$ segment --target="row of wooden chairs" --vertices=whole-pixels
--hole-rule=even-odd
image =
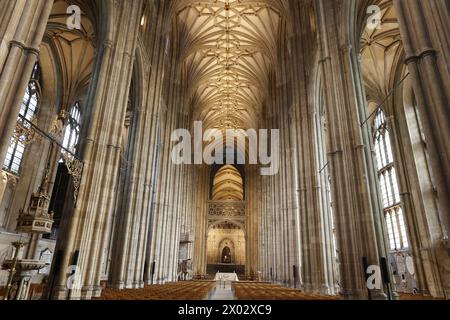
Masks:
[[[338,298],[331,296],[326,296],[314,294],[306,294],[301,291],[296,289],[288,288],[273,284],[265,282],[233,282],[232,286],[235,294],[238,300],[335,300]]]
[[[96,300],[202,300],[206,298],[215,285],[215,282],[209,281],[186,281],[184,282],[175,282],[162,285],[156,285],[146,286],[141,289],[126,289],[122,290],[112,289],[103,289],[102,296]]]

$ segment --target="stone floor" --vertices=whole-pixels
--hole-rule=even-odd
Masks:
[[[225,282],[218,281],[215,287],[212,291],[210,295],[208,300],[236,300],[236,298],[232,289],[232,285],[231,282]]]

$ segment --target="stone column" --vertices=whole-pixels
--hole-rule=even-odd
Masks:
[[[261,227],[258,206],[259,199],[258,195],[261,191],[261,186],[258,182],[260,181],[259,168],[255,165],[248,165],[246,168],[245,181],[246,221],[246,274],[249,276],[257,276],[257,272],[259,269],[258,257],[260,256],[259,245],[258,232],[264,232],[260,229]]]
[[[416,0],[394,0],[394,5],[398,16],[399,24],[406,55],[405,62],[411,75],[422,122],[424,126],[431,163],[433,180],[438,193],[439,213],[440,222],[442,229],[439,234],[433,235],[434,241],[433,246],[438,259],[441,280],[444,293],[447,299],[450,295],[450,273],[448,267],[449,261],[448,252],[450,245],[448,237],[449,228],[450,199],[448,195],[450,188],[450,77],[448,65],[450,58],[448,27],[450,23],[449,6],[447,1],[441,0],[420,1]]]
[[[336,220],[337,238],[340,252],[341,272],[341,295],[348,299],[367,299],[367,289],[363,264],[363,258],[367,258],[369,265],[379,265],[380,251],[379,235],[375,218],[382,214],[374,206],[373,196],[376,196],[370,186],[369,172],[367,167],[368,161],[360,125],[358,107],[361,102],[354,79],[354,67],[350,58],[353,53],[351,47],[345,41],[346,37],[339,33],[344,24],[340,19],[341,13],[338,9],[338,3],[331,4],[323,0],[317,0],[316,5],[318,20],[322,74],[330,136],[329,156],[330,162],[330,172],[333,179],[332,187]],[[386,299],[383,290],[373,290],[371,294],[373,299]]]
[[[194,274],[198,275],[202,275],[206,274],[207,260],[207,247],[208,225],[208,221],[207,217],[208,213],[208,206],[210,182],[210,169],[207,165],[195,166],[194,180],[193,180],[196,192],[196,200],[194,209],[196,210],[195,216],[196,216],[195,234],[194,251],[193,255],[194,259]]]
[[[301,277],[303,291],[314,293],[329,294],[334,292],[333,253],[330,249],[332,245],[332,232],[330,222],[330,213],[328,209],[329,203],[326,203],[326,207],[322,206],[323,202],[321,188],[327,187],[321,182],[317,158],[322,151],[319,146],[315,132],[315,104],[317,103],[312,84],[316,82],[314,70],[310,70],[316,59],[316,44],[313,30],[310,21],[310,6],[292,0],[291,5],[292,20],[302,22],[293,25],[289,48],[291,53],[289,62],[291,77],[293,102],[291,107],[293,128],[292,137],[295,154],[295,161],[298,173],[296,179],[295,190],[299,192],[296,196],[299,207],[297,221],[299,236],[297,242],[301,252]]]
[[[81,287],[72,287],[70,299],[89,299],[94,296],[100,295],[100,279],[105,249],[109,235],[117,190],[118,172],[120,161],[122,130],[126,114],[127,101],[136,47],[138,28],[141,16],[142,1],[128,1],[123,1],[113,10],[105,11],[105,24],[108,28],[102,46],[98,49],[96,69],[95,69],[87,103],[87,109],[91,110],[90,119],[90,125],[84,133],[84,139],[80,142],[84,161],[84,170],[78,200],[69,226],[66,235],[64,251],[54,293],[55,298],[67,298],[66,276],[67,267],[75,262],[78,268],[76,276],[80,278]],[[73,260],[78,251],[78,261]]]
[[[4,19],[0,25],[0,123],[0,159],[4,159],[10,143],[10,139],[14,131],[22,100],[34,66],[37,60],[39,54],[39,50],[53,4],[53,0],[23,0],[19,1],[5,1],[0,6]]]
[[[423,145],[421,128],[416,124],[416,111],[413,105],[406,104],[404,95],[409,95],[403,86],[403,95],[398,95],[391,106],[395,116],[388,118],[388,127],[394,143],[394,158],[399,180],[401,197],[407,226],[409,245],[409,249],[413,257],[415,266],[415,276],[417,280],[417,287],[421,293],[438,297],[444,297],[443,289],[441,284],[436,254],[434,252],[433,241],[439,242],[441,237],[441,228],[437,200],[430,177],[427,158],[427,153]],[[404,137],[411,137],[411,139],[404,139]]]
[[[178,261],[179,240],[181,228],[177,222],[178,216],[176,198],[173,191],[177,186],[179,167],[172,163],[171,158],[171,153],[173,145],[171,141],[171,134],[180,125],[185,113],[181,111],[185,105],[181,82],[181,76],[180,67],[177,61],[178,53],[175,47],[170,53],[168,60],[168,71],[165,85],[160,117],[160,144],[161,148],[160,163],[160,167],[158,173],[158,185],[156,190],[155,209],[155,220],[152,232],[150,259],[156,261],[154,279],[158,283],[162,283],[175,280]]]
[[[158,115],[162,92],[162,84],[164,79],[165,59],[164,49],[165,41],[163,34],[164,24],[164,7],[160,6],[147,15],[157,22],[145,26],[145,34],[149,36],[139,50],[153,49],[148,62],[146,54],[141,52],[139,61],[135,67],[139,76],[140,81],[135,82],[138,92],[142,92],[140,104],[136,113],[138,120],[138,126],[132,143],[134,144],[132,157],[129,162],[133,164],[130,168],[120,206],[118,208],[118,221],[112,266],[111,284],[117,288],[143,287],[144,283],[144,268],[147,261],[147,268],[151,267],[151,263],[147,258],[147,251],[149,232],[151,226],[152,204],[154,191],[157,160],[158,136]]]

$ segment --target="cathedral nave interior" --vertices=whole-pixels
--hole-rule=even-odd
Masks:
[[[203,299],[230,294],[236,299],[358,299],[449,299],[450,288],[449,201],[450,173],[450,55],[449,44],[450,6],[447,0],[91,0],[21,0],[0,2],[0,156],[4,159],[0,177],[0,295],[6,300],[177,299]],[[216,293],[216,283],[230,282],[230,293]],[[227,139],[230,132],[238,136]]]

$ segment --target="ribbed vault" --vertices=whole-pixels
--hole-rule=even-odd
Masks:
[[[381,27],[374,29],[366,28],[363,33],[361,39],[361,62],[363,71],[363,76],[366,89],[367,98],[369,102],[381,103],[395,85],[395,72],[393,72],[402,59],[403,49],[396,13],[391,0],[383,0],[378,2],[381,12]]]
[[[212,199],[215,201],[244,201],[244,195],[243,180],[241,175],[235,167],[230,165],[226,165],[221,168],[217,173],[214,179],[213,186],[213,192]]]
[[[193,109],[193,119],[203,121],[205,129],[216,128],[221,130],[258,128],[258,121],[264,101],[267,97],[269,76],[274,64],[281,27],[281,14],[282,6],[280,1],[209,0],[211,1],[178,1],[176,21],[180,58],[182,62],[183,77],[186,82],[189,101]]]
[[[60,69],[63,83],[62,92],[62,102],[63,108],[68,108],[80,94],[82,90],[86,89],[90,83],[96,49],[95,47],[96,39],[94,25],[83,11],[80,22],[80,29],[69,30],[67,26],[67,21],[70,16],[67,12],[68,2],[64,0],[57,0],[54,5],[49,20],[46,33],[60,62]]]

